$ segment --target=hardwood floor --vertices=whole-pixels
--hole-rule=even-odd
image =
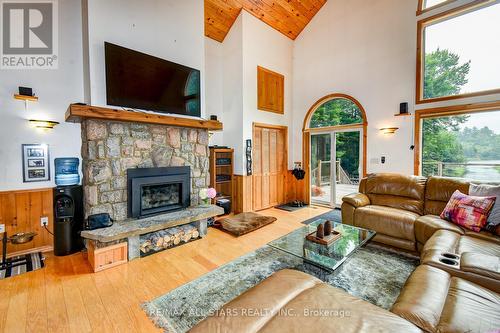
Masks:
[[[300,222],[330,210],[320,207],[310,207],[291,213],[276,209],[263,210],[259,213],[278,217],[276,222],[254,232],[237,238],[210,227],[206,238],[107,270],[93,274],[84,254],[80,253],[64,257],[55,257],[50,253],[46,254],[46,268],[0,281],[0,332],[7,332],[143,332],[159,331],[141,309],[140,304],[159,296],[267,243],[301,226]]]

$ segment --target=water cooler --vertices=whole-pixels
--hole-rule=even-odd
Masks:
[[[84,215],[83,208],[83,190],[81,185],[72,185],[70,186],[57,186],[54,190],[54,254],[57,256],[62,256],[77,252],[83,249],[83,241],[79,234],[83,228]]]

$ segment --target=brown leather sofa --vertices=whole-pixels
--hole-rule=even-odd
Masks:
[[[458,189],[463,193],[468,194],[470,183],[460,179],[439,177],[429,177],[409,176],[398,174],[379,173],[370,175],[362,179],[359,186],[359,192],[348,195],[343,198],[342,211],[342,219],[343,223],[377,231],[374,241],[405,250],[420,252],[429,239],[439,230],[447,230],[462,235],[498,242],[500,238],[489,232],[476,233],[460,227],[439,217],[454,191]]]
[[[301,332],[422,332],[492,332],[500,327],[500,294],[494,292],[430,266],[422,265],[411,275],[390,312],[348,294],[304,273],[292,270],[281,270],[227,304],[218,312],[198,324],[190,332]]]
[[[419,328],[410,322],[388,311],[350,295],[343,291],[326,284],[312,276],[298,271],[285,269],[277,272],[224,306],[216,313],[198,324],[189,332],[196,333],[230,333],[243,332],[247,333],[258,332],[284,332],[288,333],[297,332],[341,332],[345,333],[382,332],[422,332]]]
[[[453,276],[465,279],[500,293],[500,237],[486,231],[474,232],[456,225],[439,217],[454,191],[458,189],[463,193],[469,193],[469,183],[460,179],[437,177],[428,178],[395,174],[373,174],[361,180],[359,192],[344,197],[342,207],[342,218],[344,223],[378,231],[374,241],[406,250],[420,252],[421,263],[441,269]]]

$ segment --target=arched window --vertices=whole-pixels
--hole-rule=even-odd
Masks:
[[[341,97],[328,100],[316,108],[312,116],[309,124],[309,128],[315,128],[355,124],[362,124],[364,120],[362,112],[359,106],[350,99]]]

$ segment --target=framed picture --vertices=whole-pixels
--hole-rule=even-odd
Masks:
[[[23,182],[31,182],[48,181],[50,180],[49,155],[49,148],[47,144],[22,144],[23,166]]]

